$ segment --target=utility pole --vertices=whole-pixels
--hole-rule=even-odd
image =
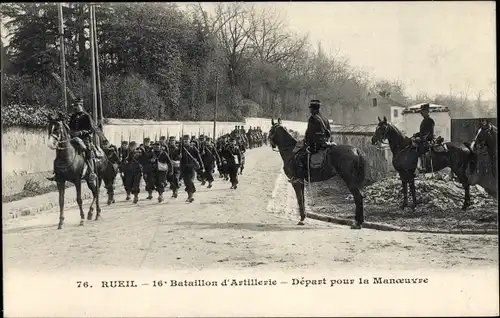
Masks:
[[[62,78],[62,89],[64,104],[63,103],[64,109],[64,111],[67,112],[67,94],[66,90],[67,84],[66,73],[65,56],[64,35],[63,12],[62,7],[62,3],[59,3],[58,6],[59,25],[60,47],[60,58]]]
[[[97,29],[95,13],[95,5],[91,5],[93,9],[92,10],[93,19],[92,20],[94,31],[94,40],[96,68],[96,76],[97,80],[96,81],[97,90],[98,108],[99,120],[102,129],[102,125],[103,118],[102,97],[101,87],[100,76],[100,68],[99,70],[100,62],[99,64],[98,44]]]
[[[215,100],[214,111],[213,136],[215,142],[216,136],[216,130],[217,118],[218,100],[218,93],[219,85],[218,78],[218,74],[216,74],[216,85]]]
[[[98,114],[97,103],[96,80],[96,72],[95,49],[95,44],[93,16],[93,5],[89,5],[90,24],[89,22],[90,28],[90,37],[91,55],[92,72],[91,70],[92,79],[93,101],[93,114],[94,122],[98,124]],[[97,134],[94,134],[94,139],[95,145],[98,145],[98,141]]]

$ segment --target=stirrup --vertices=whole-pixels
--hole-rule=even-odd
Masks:
[[[289,179],[288,181],[293,184],[300,183],[300,184],[304,184],[304,183],[301,179],[297,178],[291,178],[293,179]]]

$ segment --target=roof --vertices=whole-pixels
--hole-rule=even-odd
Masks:
[[[377,124],[372,124],[368,125],[347,125],[343,126],[339,125],[335,125],[334,127],[331,127],[331,132],[334,134],[342,134],[363,135],[373,135],[377,127]]]
[[[429,107],[429,112],[449,112],[449,108],[446,106],[437,104],[429,103],[430,109]],[[403,114],[408,113],[420,113],[421,104],[422,105],[427,103],[418,103],[420,104],[413,105],[408,107],[403,110]]]
[[[373,98],[374,97],[384,99],[386,100],[393,106],[407,107],[408,106],[404,104],[393,99],[389,97],[386,97],[380,94],[376,93],[369,92],[369,96]]]

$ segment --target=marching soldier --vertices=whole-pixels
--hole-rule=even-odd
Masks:
[[[180,168],[181,176],[184,182],[185,190],[188,194],[187,202],[194,202],[193,194],[197,191],[193,182],[197,171],[203,171],[204,169],[202,160],[198,150],[189,142],[189,135],[185,135],[183,138],[183,143],[181,151],[181,155]]]
[[[169,137],[168,152],[170,157],[172,161],[173,169],[172,174],[167,176],[167,180],[168,180],[170,184],[170,189],[173,191],[172,198],[177,198],[178,194],[178,190],[180,186],[179,184],[180,170],[180,159],[181,153],[179,145],[178,145],[174,136]]]
[[[128,162],[128,167],[125,173],[125,187],[128,197],[131,192],[134,196],[133,204],[138,202],[138,195],[140,192],[140,183],[142,171],[142,166],[140,161],[145,154],[143,148],[137,147],[137,143],[135,141],[131,141],[129,145],[129,149],[130,149],[128,157],[126,158],[126,162]]]
[[[164,147],[163,148],[160,141],[154,143],[152,153],[152,158],[153,168],[150,174],[154,188],[158,193],[158,201],[160,204],[163,200],[163,195],[166,181],[168,173],[173,171],[173,167],[171,159],[168,154]]]

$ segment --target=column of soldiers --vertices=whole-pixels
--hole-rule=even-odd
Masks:
[[[161,136],[158,141],[152,141],[148,138],[144,138],[143,143],[139,144],[135,141],[122,141],[118,150],[120,175],[126,192],[126,200],[130,200],[133,195],[133,203],[139,202],[140,184],[142,178],[145,184],[145,190],[148,194],[146,199],[151,200],[154,192],[158,192],[158,202],[165,201],[163,196],[168,182],[173,198],[177,198],[179,190],[183,184],[187,195],[187,202],[193,202],[196,189],[195,180],[200,181],[202,186],[206,185],[210,189],[214,180],[215,167],[219,173],[219,177],[231,183],[231,189],[236,189],[238,185],[238,175],[243,173],[246,148],[262,145],[262,133],[260,128],[250,129],[246,133],[243,127],[237,127],[229,134],[224,135],[215,140],[202,134],[197,137],[185,135],[179,140],[172,136],[168,138]]]

